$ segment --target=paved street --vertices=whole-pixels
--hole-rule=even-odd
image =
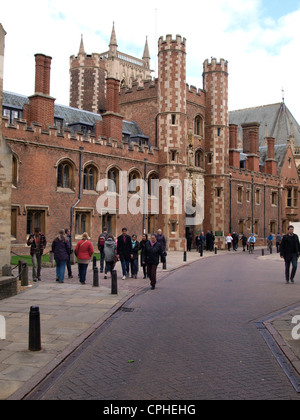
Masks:
[[[66,361],[69,366],[64,366],[34,393],[30,398],[57,399],[140,400],[237,399],[300,399],[287,377],[277,362],[256,326],[255,322],[280,309],[299,303],[300,289],[299,273],[295,286],[284,284],[283,263],[277,260],[268,261],[239,252],[199,261],[171,273],[159,283],[155,292],[147,289],[136,296],[119,312],[87,342],[83,348]]]

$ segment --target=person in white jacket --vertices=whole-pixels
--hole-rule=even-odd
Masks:
[[[231,235],[231,234],[230,232],[226,238],[226,241],[228,249],[229,252],[231,248],[231,246],[233,239]]]

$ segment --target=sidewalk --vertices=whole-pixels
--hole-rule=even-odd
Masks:
[[[6,340],[0,340],[0,399],[21,399],[30,391],[47,375],[56,367],[124,304],[142,289],[149,287],[149,279],[142,279],[142,272],[140,268],[138,279],[121,280],[120,273],[120,262],[116,267],[118,274],[118,295],[111,295],[111,279],[109,275],[106,281],[103,274],[99,274],[99,288],[93,287],[93,279],[92,264],[89,265],[86,285],[81,285],[78,280],[77,266],[73,266],[73,280],[65,279],[64,284],[60,284],[55,281],[55,268],[42,268],[42,281],[37,283],[31,283],[31,270],[29,270],[30,287],[16,296],[0,301],[0,315],[5,317],[6,325]],[[28,351],[29,325],[29,313],[31,306],[38,306],[40,310],[42,352],[32,352]],[[200,259],[199,253],[193,252],[187,253],[187,262],[183,262],[183,252],[168,252],[167,261],[167,270],[162,270],[162,264],[158,268],[158,280],[172,271]],[[203,258],[216,257],[213,253],[205,252]]]

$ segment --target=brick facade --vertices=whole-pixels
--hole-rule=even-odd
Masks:
[[[24,119],[16,119],[12,125],[7,117],[3,117],[3,135],[13,154],[16,167],[16,184],[12,190],[12,207],[16,228],[13,246],[21,252],[21,247],[26,241],[31,217],[39,216],[50,244],[60,228],[72,225],[73,241],[79,238],[80,227],[84,226],[95,244],[104,224],[108,224],[114,236],[119,234],[123,226],[127,226],[129,233],[142,234],[143,227],[150,233],[162,227],[170,249],[185,250],[188,229],[195,236],[197,231],[213,231],[216,235],[216,246],[225,247],[224,238],[230,230],[248,235],[254,230],[260,244],[271,229],[284,231],[288,222],[299,221],[299,178],[292,148],[288,143],[282,161],[277,163],[273,138],[267,137],[267,157],[265,166],[260,165],[258,133],[259,122],[248,123],[243,126],[243,152],[247,157],[245,168],[240,167],[241,154],[236,124],[229,125],[228,100],[228,63],[224,60],[205,60],[203,67],[203,90],[186,84],[186,40],[180,36],[167,36],[158,40],[158,78],[154,80],[138,80],[130,85],[122,85],[120,76],[107,72],[98,56],[87,57],[82,44],[78,56],[71,59],[71,106],[92,111],[102,109],[102,120],[95,120],[95,134],[72,133],[69,129],[60,130],[54,126],[54,100],[50,95],[50,58],[40,54],[36,55],[36,79],[35,92],[24,109]],[[122,184],[122,172],[126,172],[127,182],[134,176],[148,183],[153,175],[160,181],[169,180],[169,191],[162,190],[157,197],[145,196],[149,210],[148,214],[123,214],[122,205],[129,206],[137,196]],[[108,193],[106,205],[97,207],[99,195],[95,188],[84,188],[84,179],[87,183],[89,167],[98,181],[114,176],[118,177],[118,191]],[[149,144],[125,141],[122,126],[125,121],[135,121],[149,140]],[[62,163],[68,168],[69,185],[58,184],[59,172],[64,170]],[[178,196],[176,180],[185,186],[185,180],[189,180],[188,201],[184,194]],[[163,206],[168,201],[172,214],[164,214]],[[185,214],[197,205],[197,216]],[[97,71],[105,82],[99,90]],[[143,196],[141,191],[138,200],[142,206]]]

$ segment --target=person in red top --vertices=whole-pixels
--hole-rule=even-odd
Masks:
[[[82,236],[82,240],[79,241],[76,246],[75,250],[75,254],[77,258],[79,275],[80,281],[81,284],[85,284],[88,265],[94,252],[93,246],[91,242],[90,243],[88,235],[89,234],[85,233]]]

